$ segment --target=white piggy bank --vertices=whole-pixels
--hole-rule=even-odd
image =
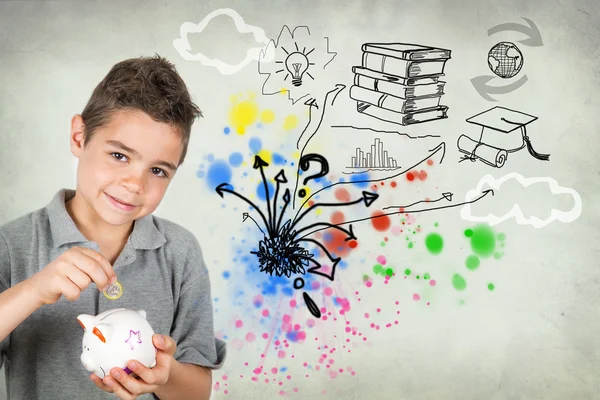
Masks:
[[[77,319],[84,329],[82,344],[81,362],[86,369],[102,379],[108,374],[113,367],[121,368],[128,374],[133,373],[125,364],[130,360],[136,360],[150,368],[156,366],[156,349],[153,344],[152,339],[154,332],[151,326],[146,319],[146,313],[143,309],[135,311],[123,308],[104,311],[96,316],[85,314],[78,315]]]

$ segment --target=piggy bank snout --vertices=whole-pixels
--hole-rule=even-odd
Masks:
[[[89,353],[90,352],[84,350],[80,358],[83,365],[89,372],[93,372],[96,368],[96,366],[93,359]]]

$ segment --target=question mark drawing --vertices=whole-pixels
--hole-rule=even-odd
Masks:
[[[302,157],[299,164],[301,169],[304,171],[308,171],[311,162],[318,162],[321,166],[321,171],[316,174],[308,176],[302,181],[305,186],[310,179],[317,179],[326,176],[329,171],[329,165],[327,160],[322,156],[318,154],[307,154]],[[298,196],[303,199],[306,195],[306,190],[301,188],[298,192]]]

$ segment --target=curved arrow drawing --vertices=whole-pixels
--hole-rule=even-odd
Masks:
[[[489,94],[502,94],[511,92],[517,89],[525,84],[528,80],[527,75],[523,75],[520,79],[515,82],[502,86],[491,86],[486,84],[496,77],[492,76],[487,76],[483,75],[471,79],[472,84],[479,94],[485,99],[489,101],[498,101],[489,96]]]
[[[529,19],[522,17],[527,22],[529,26],[524,25],[516,23],[506,23],[497,25],[493,27],[488,30],[488,36],[491,36],[493,34],[505,31],[515,31],[520,32],[527,35],[528,38],[518,42],[528,46],[543,46],[542,38],[539,30],[533,21]]]

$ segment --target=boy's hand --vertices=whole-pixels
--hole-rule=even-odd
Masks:
[[[76,301],[82,292],[93,281],[101,291],[109,284],[116,282],[116,276],[113,267],[103,255],[93,250],[79,247],[72,247],[29,279],[29,284],[41,303],[47,305],[56,303],[63,294],[70,301]]]
[[[119,399],[126,400],[136,399],[140,395],[146,393],[154,393],[159,386],[163,385],[168,381],[172,365],[175,361],[173,357],[177,346],[175,340],[169,336],[156,334],[153,337],[153,342],[158,351],[156,357],[156,365],[151,369],[134,360],[128,361],[128,368],[138,375],[138,378],[134,378],[126,373],[122,369],[116,368],[111,369],[111,376],[107,376],[102,380],[94,374],[90,375],[91,380],[100,388],[105,391],[110,393],[114,393]],[[120,376],[113,375],[118,372]]]

